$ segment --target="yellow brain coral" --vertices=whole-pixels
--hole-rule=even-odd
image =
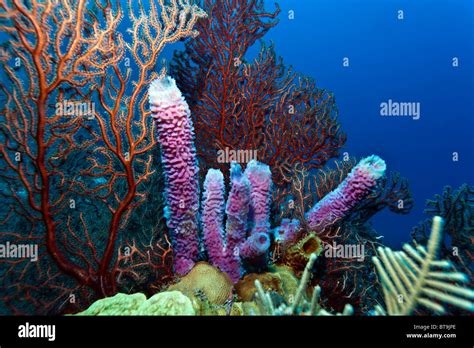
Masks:
[[[119,293],[115,295],[116,296],[100,299],[93,303],[89,308],[82,312],[77,315],[88,315],[92,316],[101,315],[132,315],[136,314],[137,309],[146,301],[146,297],[143,293],[138,293],[129,295],[127,294]]]
[[[229,276],[225,273],[205,262],[198,262],[190,272],[177,283],[169,287],[168,291],[176,290],[181,292],[191,298],[198,295],[201,293],[206,297],[209,303],[222,305],[232,296],[233,284]]]
[[[194,315],[195,313],[190,299],[178,291],[168,291],[166,292],[158,293],[153,296],[141,305],[138,309],[136,314],[139,315]]]

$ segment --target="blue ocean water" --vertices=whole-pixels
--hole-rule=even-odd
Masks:
[[[371,221],[379,233],[385,236],[384,242],[395,247],[408,240],[412,227],[428,216],[423,213],[426,200],[443,191],[445,184],[458,188],[463,183],[473,184],[474,164],[474,101],[474,72],[473,68],[474,32],[474,1],[468,0],[443,1],[437,0],[397,1],[358,0],[290,0],[281,2],[280,23],[263,38],[272,41],[278,54],[297,71],[314,78],[319,86],[334,92],[340,113],[339,119],[349,138],[343,151],[359,158],[374,153],[386,160],[388,171],[397,171],[409,180],[415,203],[410,215],[400,215],[387,211],[377,214]],[[380,103],[388,100],[421,103],[421,116],[418,121],[408,117],[380,117]],[[459,67],[452,67],[453,57],[458,57]],[[343,67],[343,57],[349,58],[349,67]],[[459,161],[453,161],[453,152],[459,153]],[[273,2],[266,2],[267,9],[274,9]],[[398,20],[399,10],[403,11],[403,20]],[[289,11],[294,11],[294,19],[289,19]]]

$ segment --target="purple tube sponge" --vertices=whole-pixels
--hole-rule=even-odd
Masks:
[[[260,257],[265,255],[270,246],[270,240],[269,235],[263,232],[256,232],[248,237],[246,241],[242,244],[240,248],[240,252],[241,256],[245,259],[254,260]]]
[[[310,211],[306,213],[306,220],[310,228],[317,231],[321,231],[326,227],[347,214],[354,206],[368,195],[376,185],[376,180],[384,175],[386,168],[385,162],[379,156],[373,155],[361,160],[352,170],[341,184],[317,203]]]
[[[225,250],[223,225],[224,219],[224,193],[225,195],[224,178],[220,170],[210,169],[207,174],[204,182],[204,186],[202,206],[202,213],[201,217],[204,236],[204,240],[210,261],[213,265],[218,266],[222,263]]]
[[[270,229],[270,225],[269,221],[270,215],[271,193],[272,186],[271,173],[269,166],[265,164],[253,160],[248,163],[244,173],[251,185],[251,209],[253,217],[253,223],[252,234],[255,233],[262,232],[268,234]]]
[[[226,206],[227,221],[226,222],[226,231],[229,249],[232,249],[234,253],[239,254],[237,249],[245,241],[248,225],[248,216],[250,204],[250,183],[247,177],[242,174],[242,170],[240,165],[232,161],[230,173],[231,187]]]
[[[171,237],[175,260],[175,271],[179,274],[185,274],[193,267],[198,255],[198,225],[197,218],[199,194],[198,169],[194,144],[194,131],[188,106],[176,84],[174,79],[167,77],[161,79],[157,79],[152,82],[149,89],[149,101],[151,105],[152,117],[156,120],[158,140],[161,145],[165,179],[165,194],[167,205],[165,209],[165,216],[167,224],[171,231]]]
[[[269,231],[269,207],[265,205],[269,199],[271,184],[271,177],[267,166],[256,162],[250,165],[250,169],[245,171],[246,175],[242,174],[241,166],[233,161],[230,172],[231,187],[227,201],[225,211],[227,216],[225,238],[222,233],[223,219],[224,186],[222,172],[212,169],[207,174],[204,185],[202,220],[204,235],[204,241],[211,263],[228,274],[235,284],[240,278],[243,271],[241,258],[255,260],[265,255],[270,245]],[[249,215],[254,227],[251,234],[247,237],[249,230]],[[254,214],[249,214],[251,209]]]
[[[248,163],[244,173],[250,182],[251,192],[250,196],[251,208],[251,214],[250,214],[252,225],[251,234],[247,241],[242,245],[240,250],[242,257],[252,259],[265,254],[270,245],[270,240],[269,236],[270,228],[270,224],[269,220],[270,216],[271,192],[272,187],[271,172],[269,166],[253,160]]]
[[[248,226],[248,217],[250,205],[250,183],[247,178],[242,174],[242,170],[239,164],[232,162],[230,173],[231,187],[226,206],[227,221],[226,222],[227,252],[226,262],[222,263],[221,269],[227,272],[233,281],[236,282],[239,280],[243,270],[240,256],[241,252],[241,245],[245,242]]]

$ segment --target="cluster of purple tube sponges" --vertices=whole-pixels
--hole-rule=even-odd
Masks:
[[[185,274],[192,268],[198,257],[199,235],[199,221],[202,228],[204,245],[207,251],[210,262],[228,274],[235,283],[239,280],[243,271],[241,262],[245,259],[252,261],[266,256],[270,245],[270,211],[272,183],[270,170],[267,165],[254,161],[248,163],[244,172],[239,164],[232,162],[230,173],[230,189],[226,202],[224,176],[219,170],[209,169],[204,182],[201,218],[199,220],[199,194],[198,169],[194,144],[194,132],[188,106],[172,78],[166,77],[152,82],[149,92],[152,116],[156,121],[159,141],[161,145],[165,179],[165,198],[167,203],[165,214],[170,231],[175,258],[175,271],[179,274]],[[311,230],[320,231],[346,215],[352,208],[372,191],[377,181],[385,172],[385,162],[377,156],[373,155],[360,161],[341,184],[316,204],[306,215],[306,222]],[[302,232],[298,220],[283,220],[281,225],[272,232],[278,242],[292,241]]]
[[[199,194],[198,169],[194,144],[194,131],[188,106],[177,86],[174,79],[166,77],[152,81],[149,90],[149,99],[152,114],[157,126],[158,140],[160,144],[165,178],[165,217],[170,231],[175,260],[173,265],[177,274],[186,274],[194,265],[199,255]],[[203,208],[201,220],[204,238],[204,244],[208,252],[211,263],[228,273],[235,282],[241,276],[241,257],[251,259],[266,254],[270,244],[270,226],[271,172],[267,165],[253,161],[248,163],[244,175],[239,164],[231,163],[231,188],[225,209],[227,220],[224,234],[224,209],[225,195],[224,178],[220,171],[212,169],[208,172],[204,183]]]
[[[232,162],[230,174],[231,187],[224,210],[225,194],[224,177],[219,170],[212,169],[208,171],[204,184],[202,207],[202,226],[204,237],[204,243],[211,263],[227,273],[234,282],[238,281],[242,274],[242,259],[255,260],[266,255],[270,244],[270,227],[269,220],[270,214],[269,210],[271,194],[271,173],[268,166],[252,160],[247,165],[244,174],[239,164]],[[224,218],[225,214],[227,218],[224,233]]]

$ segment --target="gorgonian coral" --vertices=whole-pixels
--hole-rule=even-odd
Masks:
[[[1,281],[5,288],[1,309],[15,313],[32,312],[39,314],[63,312],[85,304],[92,298],[116,294],[126,277],[135,278],[137,268],[149,261],[141,244],[130,241],[131,253],[119,249],[120,245],[125,246],[129,236],[123,233],[136,208],[147,200],[148,192],[144,184],[155,173],[151,151],[155,148],[154,127],[145,109],[147,85],[157,76],[155,70],[159,56],[164,47],[178,40],[197,35],[194,26],[198,18],[206,15],[199,7],[186,0],[154,3],[140,0],[123,6],[121,2],[99,1],[43,0],[17,1],[5,0],[0,5],[1,30],[10,37],[0,51],[0,73],[5,80],[0,86],[0,184],[5,205],[1,212],[0,237],[16,243],[30,243],[39,246],[40,261],[35,265],[24,260],[1,259]],[[121,30],[124,16],[131,18],[129,34],[123,35]],[[13,57],[22,64],[18,70],[11,64]],[[66,112],[62,105],[73,106],[73,112]],[[77,301],[68,301],[72,295]]]
[[[186,42],[184,52],[177,52],[171,64],[171,71],[191,108],[195,127],[201,168],[219,168],[224,174],[228,174],[228,163],[219,162],[218,151],[232,150],[237,151],[251,151],[257,154],[257,159],[270,166],[276,187],[289,185],[294,164],[301,163],[307,168],[320,168],[331,158],[337,155],[346,138],[338,124],[335,100],[332,94],[316,86],[313,80],[296,74],[278,59],[272,47],[263,47],[254,61],[246,61],[245,56],[249,48],[275,25],[279,8],[274,12],[265,12],[263,1],[255,0],[238,0],[218,1],[204,0],[203,7],[209,15],[207,19],[199,21],[196,27],[202,34],[194,40]]]

